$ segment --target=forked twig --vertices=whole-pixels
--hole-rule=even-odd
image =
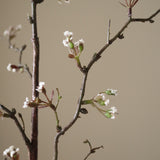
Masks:
[[[92,154],[96,152],[96,150],[103,148],[104,148],[102,145],[98,147],[95,147],[93,148],[89,140],[86,140],[83,142],[88,144],[90,149],[89,153],[85,156],[84,160],[85,160]]]

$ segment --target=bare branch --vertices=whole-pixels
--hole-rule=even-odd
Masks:
[[[89,140],[85,140],[87,141],[84,141],[84,143],[88,143],[90,150],[89,152],[84,159],[85,160],[92,154],[96,152],[96,150],[103,148],[105,148],[103,146],[95,147],[93,148]]]
[[[88,71],[94,63],[99,59],[104,51],[118,38],[122,36],[120,35],[122,35],[124,31],[128,26],[131,22],[149,22],[153,21],[152,19],[157,15],[158,15],[159,12],[160,14],[160,9],[159,9],[148,18],[132,18],[128,20],[125,24],[118,32],[109,42],[110,43],[107,43],[100,49],[98,53],[94,54],[93,58],[92,59],[89,63],[87,67]]]
[[[134,22],[148,22],[152,23],[155,21],[152,19],[160,13],[160,9],[159,9],[149,17],[147,18],[132,18],[131,21]]]
[[[25,143],[29,150],[31,150],[31,143],[25,132],[25,131],[18,120],[15,114],[16,114],[16,112],[14,108],[13,111],[11,111],[3,105],[0,104],[0,108],[2,108],[2,110],[6,112],[8,115],[7,117],[13,119],[21,134],[25,142]]]

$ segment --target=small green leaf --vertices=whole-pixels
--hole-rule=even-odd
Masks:
[[[108,95],[111,95],[111,93],[112,95],[111,90],[108,90],[104,92]]]
[[[104,104],[106,103],[102,100],[99,100],[98,103],[102,106],[106,105]]]
[[[111,118],[112,117],[111,113],[107,112],[106,111],[105,115],[107,118]]]
[[[73,42],[69,42],[69,46],[71,50],[72,49],[74,48],[74,43]]]

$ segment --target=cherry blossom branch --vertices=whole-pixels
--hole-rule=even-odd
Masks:
[[[149,22],[153,23],[155,21],[151,20],[160,12],[160,9],[159,9],[148,18],[132,18],[130,17],[129,19],[113,38],[109,40],[108,41],[99,51],[99,52],[94,54],[90,62],[88,63],[87,67],[83,66],[85,67],[80,68],[81,72],[85,75],[83,75],[83,79],[82,86],[80,92],[80,97],[78,101],[77,108],[74,116],[70,123],[67,125],[58,133],[57,134],[54,141],[54,155],[53,159],[56,160],[58,160],[58,148],[59,138],[67,132],[73,125],[77,120],[79,117],[80,112],[83,99],[85,92],[87,79],[88,73],[94,63],[101,58],[102,53],[116,40],[119,38],[119,39],[123,39],[124,38],[123,33],[124,31],[128,26],[131,22]]]
[[[9,118],[13,119],[21,134],[24,140],[26,145],[28,148],[28,150],[31,150],[31,143],[25,132],[24,127],[25,126],[22,126],[16,116],[16,110],[15,109],[11,109],[13,110],[11,111],[3,105],[0,104],[0,108],[7,113],[3,113],[3,117]]]

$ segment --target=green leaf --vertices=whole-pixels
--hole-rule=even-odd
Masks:
[[[111,90],[108,90],[104,92],[107,94],[108,95],[112,95]]]
[[[106,111],[105,115],[107,118],[111,118],[112,117],[111,113],[107,112]]]
[[[74,48],[74,43],[73,42],[69,42],[69,46],[71,50],[72,49]]]
[[[98,103],[99,104],[102,106],[106,105],[104,104],[106,103],[102,100],[99,100]]]
[[[62,99],[62,96],[59,95],[58,98],[59,100]]]

